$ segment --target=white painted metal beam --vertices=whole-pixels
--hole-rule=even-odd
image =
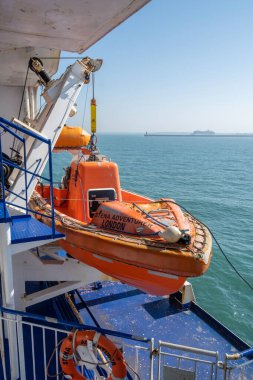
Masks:
[[[37,119],[33,121],[32,126],[33,127],[51,141],[51,148],[52,150],[70,113],[72,107],[75,103],[84,83],[87,83],[87,75],[93,70],[91,65],[84,60],[77,61],[67,69],[63,77],[49,85],[44,92],[44,96],[47,104]],[[45,142],[40,141],[32,137],[26,137],[26,165],[28,170],[33,173],[36,172],[36,175],[41,175],[49,159],[48,146]],[[26,186],[26,180],[28,185],[27,193],[28,201],[33,192],[38,180],[38,178],[32,174],[27,174],[27,179],[23,171],[12,172],[11,180],[14,182],[11,189],[14,194],[10,194],[8,201],[12,202],[17,207],[26,207],[26,202],[22,198],[24,198]],[[23,145],[17,148],[21,152],[23,149]]]
[[[72,289],[76,289],[77,287],[86,285],[93,282],[105,280],[110,278],[99,271],[74,259],[68,258],[64,260],[59,255],[59,260],[56,262],[57,257],[54,255],[54,260],[52,260],[50,266],[50,259],[45,262],[39,258],[35,252],[27,251],[14,256],[12,257],[13,267],[14,286],[15,304],[17,310],[24,310],[28,306],[25,295],[25,285],[26,281],[53,281],[64,282],[65,285],[62,285],[60,294],[69,291],[69,285]],[[41,298],[36,296],[33,304],[37,302],[41,302]],[[54,290],[51,297],[55,296]],[[75,283],[76,287],[71,286]]]
[[[42,240],[27,242],[16,244],[14,244],[10,245],[10,251],[12,255],[20,253],[31,249],[35,247],[38,247],[56,241],[61,239],[48,239],[46,240]]]
[[[109,278],[96,269],[89,266],[75,259],[68,258],[63,261],[62,262],[59,256],[59,261],[57,266],[55,260],[52,260],[52,264],[50,266],[50,260],[46,260],[46,264],[34,253],[29,252],[24,252],[14,256],[13,258],[13,262],[15,273],[15,280],[22,272],[22,277],[23,281],[79,281],[89,283],[99,280]]]
[[[27,307],[44,301],[76,289],[84,285],[84,283],[75,281],[71,281],[73,282],[66,282],[58,284],[54,286],[34,293],[27,295],[25,295],[23,299],[26,306]]]
[[[3,305],[5,308],[15,309],[14,284],[13,272],[12,267],[12,258],[10,250],[10,227],[9,223],[0,223],[0,262],[1,284],[1,290]],[[5,336],[8,340],[9,344],[9,351],[11,367],[11,379],[15,379],[19,378],[19,370],[18,363],[16,359],[18,357],[17,352],[17,340],[16,327],[15,322],[6,322],[4,330],[2,330],[3,334],[5,331]]]

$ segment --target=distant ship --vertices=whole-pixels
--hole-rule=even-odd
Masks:
[[[192,132],[162,132],[148,133],[146,130],[146,134],[145,132],[144,136],[211,136],[216,135],[214,131],[208,130],[203,131],[201,130],[196,130]]]
[[[203,131],[201,130],[196,130],[192,132],[161,132],[149,133],[147,132],[143,135],[146,136],[186,136],[190,137],[195,136],[204,136],[223,137],[253,137],[253,133],[215,133],[214,131],[208,130]]]
[[[210,130],[203,131],[199,130],[195,130],[192,134],[193,135],[215,135],[215,132]]]

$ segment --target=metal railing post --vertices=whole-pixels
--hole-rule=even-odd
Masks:
[[[49,153],[48,151],[49,157],[49,172],[50,188],[51,206],[52,224],[52,228],[53,238],[55,235],[55,218],[54,201],[53,176],[53,170],[52,159],[51,142],[52,141],[48,140],[48,145]]]
[[[23,144],[24,152],[24,166],[25,172],[24,170],[25,178],[25,194],[26,210],[26,214],[28,214],[28,194],[27,196],[28,188],[27,173],[26,168],[27,170],[26,159],[26,143],[24,140],[24,146]]]
[[[3,314],[4,313],[0,312],[0,348],[2,364],[4,380],[7,380],[6,363],[6,359],[4,343],[4,333],[2,317],[3,319]]]
[[[7,334],[9,355],[10,365],[10,373],[11,379],[15,379],[20,378],[20,372],[18,356],[18,349],[17,332],[16,327],[17,319],[17,315],[9,315],[6,319],[6,328]]]
[[[3,165],[2,144],[2,137],[0,134],[0,160],[1,174],[0,191],[0,201],[2,196],[3,205],[4,215],[4,217],[5,221],[7,216],[6,211],[5,193],[4,172],[3,167]]]
[[[2,194],[3,209],[4,215],[4,219],[8,218],[7,217],[7,213],[6,206],[7,204],[18,207],[18,208],[25,211],[27,215],[30,211],[35,214],[37,213],[33,210],[29,210],[28,205],[29,200],[28,197],[28,190],[31,182],[36,176],[38,179],[42,179],[48,182],[50,186],[51,208],[51,217],[48,217],[53,220],[51,224],[52,230],[52,238],[56,237],[55,236],[55,211],[54,207],[53,174],[52,151],[52,147],[51,140],[47,139],[40,135],[35,132],[26,129],[0,117],[0,126],[4,132],[7,132],[15,138],[17,138],[23,145],[23,152],[24,156],[23,161],[23,166],[11,161],[7,164],[16,169],[24,173],[25,190],[25,196],[23,197],[19,194],[16,193],[9,190],[9,193],[25,202],[25,207],[22,207],[22,205],[16,205],[15,201],[9,202],[6,201],[5,193],[5,189],[3,166],[4,161],[2,149],[2,140],[0,134],[0,165],[1,169],[0,182],[0,186]],[[20,136],[15,132],[10,129],[12,128],[24,134],[42,142],[43,144],[47,144],[48,148],[49,174],[49,179],[40,174],[36,174],[37,168],[38,170],[40,163],[40,159],[37,163],[35,170],[32,171],[27,168],[27,156],[26,139]],[[28,184],[28,176],[32,176],[29,182]]]
[[[24,355],[24,343],[23,334],[22,321],[22,317],[18,315],[17,316],[16,318],[17,322],[17,330],[18,348],[19,358],[20,376],[21,380],[26,380],[25,358]]]
[[[161,367],[160,369],[161,365],[161,341],[159,341],[158,344],[158,365],[157,376],[157,380],[160,380],[161,372]]]
[[[225,361],[223,366],[224,374],[223,380],[229,380],[230,378],[234,378],[234,376],[240,376],[240,379],[244,379],[248,378],[248,375],[252,376],[253,370],[253,360],[252,356],[253,352],[253,348],[249,348],[245,350],[244,351],[233,354],[226,354],[225,357]],[[229,363],[229,361],[233,361],[233,363]],[[245,358],[245,360],[241,359]],[[240,360],[240,362],[237,361]],[[240,375],[239,373],[240,370]]]
[[[216,359],[215,372],[215,380],[218,379],[218,362],[219,356],[217,351],[216,355]],[[213,371],[213,368],[212,369]]]
[[[218,351],[213,351],[207,350],[194,347],[181,345],[167,342],[163,341],[159,341],[158,353],[159,357],[158,364],[158,380],[160,380],[161,372],[164,365],[164,357],[171,357],[177,360],[177,368],[180,369],[181,367],[181,361],[185,360],[189,361],[194,364],[195,368],[196,375],[198,371],[196,368],[197,364],[201,365],[208,365],[210,373],[210,379],[216,380],[218,375]],[[181,353],[165,352],[162,348],[165,348],[173,350],[183,352]],[[186,353],[191,353],[195,356],[186,355]],[[203,358],[203,356],[207,356],[207,359]],[[195,357],[196,353],[199,356]],[[215,362],[213,359],[210,358],[215,358]]]
[[[38,371],[40,371],[40,377],[46,380],[48,379],[48,360],[52,352],[52,344],[55,348],[54,354],[55,359],[52,365],[56,374],[61,373],[59,362],[59,344],[62,342],[63,333],[66,338],[75,326],[81,330],[97,330],[105,335],[109,335],[111,340],[113,336],[129,339],[131,343],[126,343],[126,347],[136,351],[131,356],[132,366],[137,373],[140,370],[137,359],[135,363],[138,367],[134,367],[134,356],[140,354],[141,350],[147,354],[145,364],[151,363],[150,368],[150,376],[146,375],[147,370],[146,366],[141,367],[145,372],[145,378],[154,379],[153,373],[152,354],[154,352],[154,340],[135,336],[116,331],[97,328],[95,329],[91,326],[60,321],[56,319],[0,307],[0,339],[1,337],[1,326],[3,322],[6,324],[6,331],[10,330],[17,335],[15,343],[10,338],[10,362],[12,373],[12,378],[24,380],[29,377],[35,379]],[[9,363],[7,363],[3,380],[9,380],[10,377],[8,371]],[[16,355],[14,356],[13,347],[17,345]],[[146,343],[146,346],[140,345],[136,345],[136,342]],[[13,373],[16,366],[20,373]],[[135,373],[132,378],[140,378]],[[102,360],[100,364],[106,370]],[[48,339],[51,343],[47,346]],[[2,357],[3,363],[3,367],[5,363]],[[4,356],[4,350],[1,355]],[[9,360],[8,353],[6,356]],[[96,376],[99,377],[99,372]]]
[[[153,380],[154,378],[154,338],[151,338],[150,343],[150,380]]]

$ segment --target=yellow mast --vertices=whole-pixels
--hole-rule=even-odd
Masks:
[[[91,133],[94,134],[96,133],[96,99],[94,97],[94,82],[95,80],[93,72],[92,75],[92,80],[93,92],[93,96],[91,100]]]

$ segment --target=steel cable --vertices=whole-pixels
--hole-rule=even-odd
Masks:
[[[179,206],[181,208],[192,217],[205,227],[206,227],[208,231],[209,231],[215,242],[220,251],[221,252],[228,263],[234,271],[248,287],[252,290],[253,290],[253,287],[244,277],[237,269],[227,256],[219,243],[211,229],[204,223],[190,213],[185,207],[178,203],[174,201],[170,200],[158,200],[160,201],[155,201],[151,203],[165,202],[168,203],[172,203]]]

